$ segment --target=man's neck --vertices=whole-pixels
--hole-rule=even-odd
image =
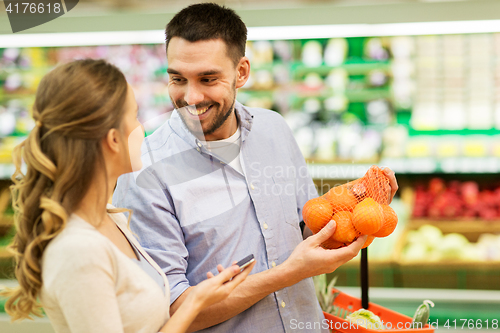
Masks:
[[[223,140],[228,138],[232,136],[237,131],[239,123],[238,118],[236,114],[236,110],[234,107],[233,111],[224,124],[218,129],[214,133],[204,136],[204,141],[214,141]]]

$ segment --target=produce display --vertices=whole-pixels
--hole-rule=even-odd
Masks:
[[[489,187],[481,189],[477,182],[471,181],[462,182],[458,181],[451,181],[447,183],[442,178],[432,178],[427,187],[420,183],[416,188],[415,201],[412,214],[414,218],[451,219],[471,220],[475,218],[480,218],[483,220],[496,220],[500,219],[500,185],[492,183]]]
[[[382,321],[379,317],[369,310],[365,309],[360,309],[353,312],[346,317],[347,320],[354,325],[368,329],[377,330],[382,330],[385,328]]]
[[[120,68],[133,88],[139,108],[138,118],[144,125],[147,132],[151,132],[161,124],[160,116],[173,109],[166,90],[167,75],[165,49],[163,45],[122,45],[114,46],[39,48],[16,48],[0,49],[0,178],[8,178],[11,173],[9,167],[2,173],[2,164],[12,163],[11,153],[14,146],[20,143],[34,126],[34,122],[31,116],[31,108],[34,101],[36,89],[43,76],[58,64],[85,57],[106,59]]]
[[[446,182],[443,178],[434,177],[426,184],[421,183],[416,186],[409,231],[402,238],[403,244],[400,259],[402,263],[443,262],[500,262],[500,234],[496,234],[500,229],[500,184],[494,181],[480,183],[471,180],[465,181],[451,180]]]
[[[3,189],[0,193],[0,260],[5,257],[9,257],[11,256],[7,249],[7,247],[10,243],[15,233],[15,229],[13,221],[13,210],[11,204],[10,194],[10,190],[8,189]],[[0,279],[4,277],[2,270],[0,268]]]
[[[497,59],[500,55],[500,33],[455,35],[341,38],[305,40],[248,41],[246,53],[252,64],[250,78],[244,87],[239,90],[237,99],[246,105],[273,109],[283,114],[292,129],[304,157],[313,161],[379,163],[380,159],[403,158],[428,158],[443,159],[466,158],[500,158],[500,103]],[[0,49],[0,163],[10,163],[10,152],[18,140],[10,138],[23,137],[33,126],[30,110],[36,88],[42,76],[58,63],[86,57],[103,58],[115,64],[122,70],[133,87],[140,107],[139,117],[150,133],[163,122],[159,116],[172,109],[166,89],[167,67],[164,44],[153,45],[136,45]],[[446,172],[460,170],[463,162],[451,160],[440,168]],[[491,168],[478,166],[477,170],[491,172]],[[500,168],[493,164],[493,173]],[[414,167],[425,170],[425,165]]]
[[[346,38],[294,41],[266,41],[250,42],[246,51],[253,62],[252,80],[239,93],[240,100],[248,104],[275,109],[284,115],[292,128],[304,156],[309,159],[323,161],[363,161],[376,162],[382,158],[432,158],[439,159],[500,157],[500,102],[497,58],[500,54],[500,34],[465,34],[461,35]],[[442,168],[446,173],[460,170],[461,161],[449,160]]]
[[[434,307],[434,303],[432,301],[428,300],[424,300],[422,304],[418,307],[413,317],[412,323],[412,327],[415,328],[421,328],[425,326],[428,322],[430,315],[430,307]]]
[[[337,278],[335,277],[327,284],[327,278],[326,274],[321,274],[323,275],[314,276],[313,279],[316,295],[322,310],[328,313],[333,313],[334,307],[334,303],[335,299],[339,292],[334,292],[334,288]]]
[[[388,204],[391,192],[388,178],[383,173],[379,167],[373,165],[363,177],[343,185],[334,187],[322,196],[308,201],[303,207],[303,218],[305,223],[315,235],[331,220],[335,220],[337,228],[331,238],[322,244],[323,248],[333,249],[349,245],[361,235],[369,235],[363,247],[369,246],[375,237],[386,237],[393,232],[397,224],[397,216],[392,208]]]
[[[409,230],[405,238],[405,244],[401,256],[401,260],[406,263],[417,262],[448,262],[452,261],[485,262],[500,261],[500,235],[487,233],[481,234],[476,242],[471,242],[467,237],[462,234],[454,232],[445,234],[437,227],[430,225],[424,225],[416,230]]]
[[[332,291],[333,296],[333,304],[328,304],[331,311],[327,311],[323,308],[325,319],[329,322],[329,326],[332,332],[370,332],[374,330],[384,333],[403,331],[407,332],[418,331],[428,333],[434,332],[437,327],[429,325],[427,321],[429,318],[430,310],[429,305],[434,306],[431,301],[425,300],[417,309],[413,319],[405,315],[379,305],[374,303],[369,303],[368,309],[361,308],[361,299],[349,295],[334,288]]]
[[[269,108],[282,114],[289,125],[305,158],[311,163],[364,163],[386,165],[399,173],[396,161],[408,161],[401,170],[411,173],[430,173],[436,171],[447,173],[482,172],[496,174],[500,169],[500,33],[428,36],[373,37],[275,41],[248,41],[246,53],[251,63],[251,75],[246,85],[238,91],[237,100],[249,106]],[[435,178],[428,184],[416,184],[414,204],[410,208],[411,221],[456,221],[457,226],[483,221],[489,222],[478,237],[454,229],[406,228],[406,217],[397,209],[398,214],[381,199],[366,189],[376,188],[386,194],[383,184],[372,183],[370,179],[377,179],[375,173],[344,185],[335,187],[319,198],[311,200],[304,208],[304,221],[315,234],[332,219],[338,224],[335,233],[323,246],[327,248],[337,248],[349,244],[362,234],[369,235],[366,247],[378,237],[391,236],[372,245],[369,252],[369,259],[379,252],[381,261],[393,265],[412,263],[456,261],[495,262],[500,260],[500,238],[493,227],[500,218],[500,183],[478,184],[473,176],[467,181],[447,181]],[[0,178],[7,178],[12,174],[11,153],[14,146],[21,142],[34,125],[30,115],[35,91],[43,75],[59,63],[86,57],[103,58],[118,66],[133,86],[139,107],[139,118],[149,134],[163,122],[162,115],[173,109],[166,87],[168,77],[164,44],[152,45],[136,45],[0,49]],[[12,232],[5,226],[0,234],[0,246],[7,244]],[[405,244],[400,248],[393,243],[400,239]],[[388,285],[398,281],[384,278]]]

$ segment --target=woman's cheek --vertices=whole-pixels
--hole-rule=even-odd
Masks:
[[[137,171],[142,168],[141,153],[141,146],[144,139],[144,132],[142,126],[137,126],[132,132],[129,137],[129,148],[132,170]]]

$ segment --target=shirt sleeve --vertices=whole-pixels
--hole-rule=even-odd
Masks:
[[[186,275],[188,261],[188,253],[180,224],[175,215],[175,211],[168,190],[164,188],[152,189],[140,187],[136,182],[132,173],[121,176],[118,181],[113,197],[113,206],[127,208],[133,211],[130,223],[130,228],[144,249],[160,267],[167,276],[169,283],[171,305],[190,285]]]
[[[297,213],[299,216],[299,221],[303,221],[302,214],[302,209],[308,200],[318,197],[318,193],[315,185],[310,175],[309,174],[307,164],[300,150],[291,130],[284,120],[283,123],[283,132],[285,133],[286,141],[289,145],[290,155],[292,162],[296,169],[296,187],[297,209]]]
[[[64,251],[59,251],[56,265],[51,272],[52,278],[45,280],[47,290],[53,290],[53,294],[71,331],[75,333],[98,333],[102,332],[123,333],[123,325],[116,296],[113,259],[106,248],[91,241],[80,245],[70,244],[64,247]]]

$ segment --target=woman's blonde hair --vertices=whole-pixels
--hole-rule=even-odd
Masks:
[[[62,231],[66,224],[68,216],[75,210],[88,190],[97,168],[105,166],[101,143],[110,129],[120,127],[127,91],[127,83],[123,74],[119,69],[103,60],[86,59],[71,62],[57,67],[43,78],[38,88],[33,109],[33,116],[37,124],[24,141],[14,149],[13,155],[16,171],[12,177],[14,184],[11,188],[15,216],[16,234],[11,245],[16,261],[15,274],[20,286],[16,288],[4,291],[3,295],[9,297],[5,305],[6,312],[15,320],[29,318],[31,314],[41,316],[41,307],[37,300],[42,285],[41,264],[42,255],[49,242]],[[21,163],[23,159],[27,167],[26,176],[21,171]]]

